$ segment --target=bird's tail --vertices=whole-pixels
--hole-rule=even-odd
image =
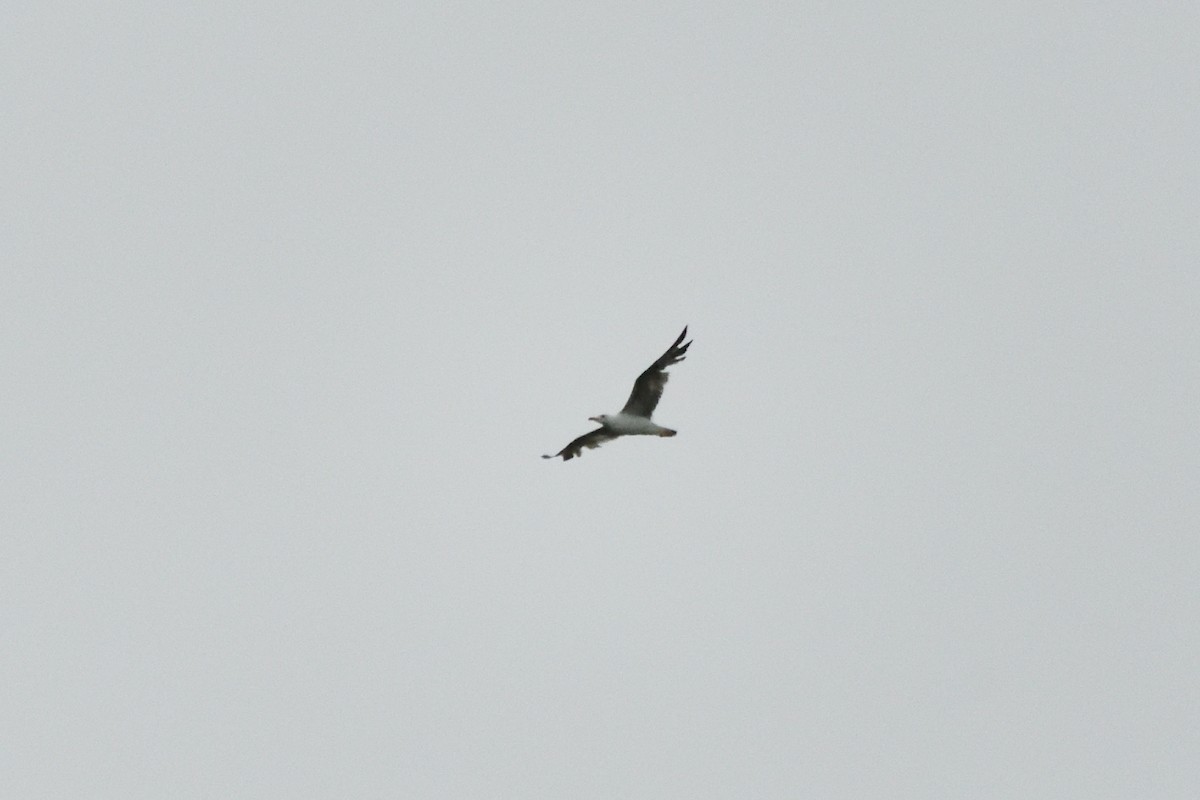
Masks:
[[[663,428],[659,431],[657,435],[661,437],[672,437],[677,435],[677,431],[670,429]]]

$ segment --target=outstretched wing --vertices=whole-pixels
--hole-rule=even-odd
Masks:
[[[691,341],[681,345],[688,332],[686,325],[682,332],[669,349],[637,378],[630,396],[621,413],[649,418],[658,404],[668,379],[666,368],[683,360]]]
[[[583,448],[593,449],[613,439],[618,438],[619,434],[614,434],[603,427],[601,427],[582,435],[572,441],[558,453],[551,455],[543,455],[542,458],[547,459],[561,456],[565,461],[582,454]]]

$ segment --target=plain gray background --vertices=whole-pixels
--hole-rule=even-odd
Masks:
[[[1200,157],[1200,13],[1194,3],[249,3],[46,3],[7,8],[0,28],[2,256],[0,791],[5,797],[850,798],[1192,798],[1200,796],[1200,369]],[[566,464],[541,460],[623,403],[633,379],[687,323],[696,341],[655,415],[680,436],[620,440]]]

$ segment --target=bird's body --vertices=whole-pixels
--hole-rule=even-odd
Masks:
[[[601,415],[593,419],[601,423],[607,430],[620,435],[641,435],[674,436],[677,432],[656,424],[650,418],[624,413],[619,413],[611,415]]]
[[[618,414],[602,414],[588,419],[601,424],[599,428],[576,438],[555,455],[544,455],[543,458],[561,457],[565,461],[582,454],[584,448],[592,449],[610,440],[627,435],[653,435],[663,437],[674,437],[677,432],[654,423],[651,416],[659,401],[668,378],[666,368],[683,360],[691,341],[680,345],[687,333],[686,327],[669,349],[637,378],[625,407]]]

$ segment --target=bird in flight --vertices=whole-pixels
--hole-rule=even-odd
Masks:
[[[685,359],[686,352],[692,342],[681,344],[688,333],[686,325],[682,332],[669,349],[642,373],[636,380],[628,400],[623,409],[617,414],[602,414],[588,418],[602,426],[576,438],[555,455],[542,455],[544,459],[559,457],[566,461],[582,454],[584,448],[593,449],[604,443],[625,435],[654,435],[662,437],[676,436],[677,431],[660,426],[651,421],[651,415],[658,404],[669,376],[665,369]]]

